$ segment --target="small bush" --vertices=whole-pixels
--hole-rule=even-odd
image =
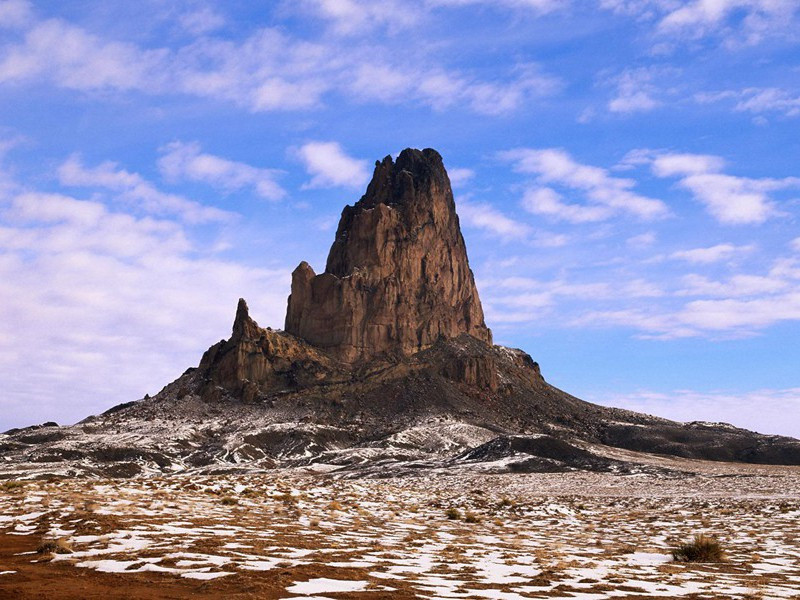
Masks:
[[[480,522],[480,518],[474,513],[470,511],[467,511],[464,516],[464,519],[466,523],[476,523]]]
[[[4,491],[11,491],[20,489],[25,487],[25,482],[13,480],[9,480],[4,482],[0,485],[0,489]]]
[[[453,520],[460,520],[462,516],[460,511],[456,508],[452,507],[447,509],[445,513],[448,519]]]
[[[343,511],[344,509],[343,505],[337,501],[331,501],[328,506],[328,510],[333,511]]]
[[[220,499],[220,504],[227,506],[237,505],[239,500],[231,496],[225,496]]]
[[[42,554],[71,554],[73,551],[69,542],[69,541],[63,538],[53,539],[43,541],[37,549],[37,553]]]
[[[702,534],[697,534],[691,542],[680,545],[671,552],[674,560],[680,562],[692,562],[703,563],[724,562],[726,558],[719,542],[716,538]]]

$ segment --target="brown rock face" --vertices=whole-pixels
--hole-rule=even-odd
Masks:
[[[410,354],[429,347],[441,336],[449,338],[465,333],[490,344],[492,340],[490,330],[486,327],[480,302],[461,233],[449,180],[440,155],[434,150],[405,149],[395,163],[390,156],[378,162],[365,195],[353,206],[345,206],[324,272],[318,276],[305,261],[294,270],[285,326],[286,331],[346,362],[368,359],[382,353]]]

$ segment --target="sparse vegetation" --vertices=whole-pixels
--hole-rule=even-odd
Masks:
[[[37,549],[37,553],[42,554],[71,554],[73,551],[70,542],[64,538],[54,539],[44,540]]]
[[[460,520],[462,517],[461,511],[454,507],[451,507],[446,510],[445,514],[449,520]]]
[[[476,513],[469,511],[467,511],[464,516],[464,521],[467,523],[476,523],[480,522],[480,518],[479,517]]]
[[[238,499],[234,497],[230,496],[224,496],[220,499],[220,503],[224,506],[230,506],[237,505],[238,503]]]
[[[702,534],[696,534],[691,542],[682,544],[675,548],[672,552],[673,559],[678,562],[690,562],[705,563],[724,562],[726,557],[719,542],[716,538]]]
[[[8,480],[0,484],[0,489],[7,492],[19,490],[25,487],[25,482],[13,480]]]

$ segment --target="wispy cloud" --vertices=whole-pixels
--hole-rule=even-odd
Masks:
[[[286,192],[275,180],[280,172],[276,170],[256,167],[203,152],[199,143],[172,142],[163,148],[158,164],[162,174],[168,181],[175,182],[186,180],[203,182],[226,192],[251,189],[258,195],[269,200],[278,200],[286,196]]]
[[[794,0],[689,0],[684,2],[672,0],[600,0],[600,7],[634,17],[640,21],[654,23],[654,33],[663,40],[673,44],[670,49],[675,49],[674,41],[683,39],[698,40],[702,38],[716,38],[727,46],[757,45],[784,36],[790,37],[794,35],[794,28],[800,8]]]
[[[775,191],[800,187],[800,178],[788,177],[780,179],[768,178],[757,179],[726,174],[722,172],[725,162],[721,157],[706,155],[638,150],[633,153],[633,162],[649,163],[654,174],[660,177],[678,177],[680,186],[690,191],[693,195],[718,222],[727,225],[759,224],[781,213],[769,195]]]
[[[115,162],[107,161],[93,168],[85,168],[79,155],[73,155],[58,168],[59,181],[64,186],[108,189],[115,193],[115,197],[144,212],[156,215],[176,215],[189,223],[200,223],[216,221],[227,221],[234,217],[233,213],[214,207],[205,206],[182,196],[161,191],[137,173],[133,173],[121,168]]]
[[[640,112],[648,112],[660,106],[662,102],[657,98],[658,89],[653,83],[653,78],[657,75],[657,70],[647,68],[627,69],[610,81],[616,88],[615,96],[608,102],[608,110],[613,113],[620,113],[624,114]]]
[[[748,112],[758,115],[769,113],[777,113],[787,117],[795,117],[800,116],[800,94],[790,92],[784,89],[773,87],[769,88],[747,88],[740,90],[729,90],[718,92],[698,92],[694,97],[696,101],[702,104],[707,104],[719,102],[733,102],[733,110],[740,112]]]
[[[553,148],[543,149],[527,149],[523,148],[501,153],[501,158],[512,163],[515,171],[536,176],[536,185],[528,189],[523,198],[523,206],[530,212],[547,215],[555,219],[573,222],[588,222],[605,220],[616,214],[626,214],[645,220],[662,218],[670,214],[667,206],[661,201],[632,192],[637,182],[631,179],[614,177],[605,169],[576,162],[565,150]],[[564,203],[557,192],[546,185],[555,184],[579,192],[589,204]]]
[[[670,254],[670,258],[682,260],[696,264],[709,264],[731,259],[736,256],[754,251],[754,245],[738,246],[731,244],[719,244],[714,246],[694,249],[677,251]]]
[[[255,112],[309,110],[323,105],[326,97],[337,92],[362,102],[401,103],[420,102],[439,111],[459,106],[483,114],[505,114],[524,107],[528,101],[556,93],[562,84],[558,78],[544,73],[537,64],[519,63],[487,80],[469,72],[448,67],[431,57],[409,63],[381,46],[343,45],[335,40],[305,40],[275,28],[261,28],[240,42],[206,35],[180,48],[144,48],[128,42],[110,41],[63,20],[51,19],[31,23],[21,40],[0,46],[0,83],[51,82],[60,87],[85,91],[137,91],[158,95],[184,94],[227,101]],[[346,12],[361,4],[350,0],[327,0],[315,3]],[[202,13],[192,27],[210,30],[214,15]]]
[[[532,230],[527,226],[505,215],[488,203],[459,199],[458,204],[458,213],[465,226],[484,230],[493,235],[503,240],[520,239],[525,238]]]

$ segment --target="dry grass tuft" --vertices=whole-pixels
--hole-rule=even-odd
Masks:
[[[446,510],[445,514],[449,520],[461,520],[462,516],[461,512],[457,508],[451,507]]]
[[[54,539],[44,540],[37,549],[37,553],[42,554],[71,554],[73,551],[70,542],[64,538]]]
[[[716,538],[702,534],[696,534],[691,542],[680,545],[672,551],[673,559],[678,562],[686,562],[707,563],[724,562],[726,557],[719,542]]]

